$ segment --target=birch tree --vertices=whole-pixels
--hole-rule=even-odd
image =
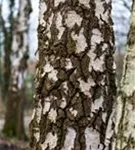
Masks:
[[[70,149],[79,150],[102,150],[110,148],[110,142],[112,138],[112,129],[106,126],[113,123],[111,119],[109,120],[116,93],[114,61],[113,57],[114,49],[114,39],[112,27],[111,10],[111,0],[40,0],[40,15],[38,33],[38,41],[39,46],[38,50],[39,60],[37,66],[36,77],[35,81],[36,85],[35,102],[35,107],[30,125],[31,133],[31,148],[38,150],[72,150]]]
[[[118,93],[117,103],[116,116],[115,136],[115,137],[113,145],[113,150],[134,150],[135,148],[135,1],[133,1],[132,11],[131,18],[131,23],[130,30],[128,38],[128,42],[127,44],[125,60],[124,65],[123,75],[122,77],[120,89]]]
[[[3,59],[3,63],[2,60],[2,55],[1,58],[1,64],[2,62],[4,67],[0,68],[2,69],[1,74],[1,75],[3,79],[1,81],[2,97],[3,102],[5,102],[7,97],[8,90],[10,78],[11,68],[11,61],[10,59],[12,43],[12,36],[13,22],[13,18],[14,4],[15,4],[14,0],[10,0],[12,1],[9,1],[9,9],[10,13],[8,17],[7,16],[7,20],[5,20],[2,14],[2,10],[3,12],[2,6],[5,5],[1,2],[0,14],[1,32],[1,36],[4,36],[2,37],[1,38],[3,46],[1,44],[1,53],[3,52],[4,54]],[[7,22],[10,25],[8,26],[7,27]],[[4,49],[2,52],[2,48]]]
[[[27,66],[28,52],[28,20],[31,9],[30,5],[30,1],[24,0],[19,0],[19,7],[17,17],[13,19],[12,38],[12,51],[10,56],[11,64],[11,72],[9,86],[7,99],[6,110],[5,122],[3,131],[5,135],[9,136],[13,136],[23,139],[25,138],[24,127],[23,118],[24,90],[24,79],[26,71]]]

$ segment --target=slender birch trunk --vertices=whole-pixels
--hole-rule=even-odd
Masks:
[[[32,135],[31,136],[31,145],[33,149],[40,150],[100,150],[109,149],[112,133],[112,129],[107,128],[108,121],[111,124],[112,120],[109,121],[110,114],[111,114],[116,92],[115,80],[114,61],[113,57],[114,49],[114,41],[111,16],[111,0],[48,0],[40,0],[40,21],[38,31],[39,49],[38,47],[39,60],[37,65],[36,80],[35,108],[30,127]]]
[[[133,1],[133,4],[131,18],[131,24],[128,40],[126,51],[127,49],[125,58],[123,75],[122,77],[120,89],[118,93],[117,103],[116,118],[115,137],[113,145],[113,150],[134,150],[135,148],[135,1]]]
[[[6,25],[6,22],[3,17],[2,14],[2,5],[1,3],[0,17],[1,29],[3,37],[3,46],[4,50],[3,65],[4,67],[2,69],[1,74],[3,78],[1,83],[2,91],[2,98],[3,102],[6,102],[7,95],[9,86],[11,70],[11,62],[10,58],[12,49],[12,39],[13,23],[13,17],[14,19],[13,14],[14,3],[15,4],[14,0],[11,0],[9,3],[9,8],[10,14],[8,18],[8,21],[6,21],[10,24],[8,28]],[[2,53],[2,48],[1,51]]]
[[[30,5],[30,1],[24,0],[19,0],[19,8],[17,17],[13,20],[14,22],[13,26],[12,45],[12,52],[10,56],[11,62],[11,75],[10,80],[8,93],[7,100],[5,122],[3,131],[5,135],[10,136],[14,136],[21,139],[25,139],[26,138],[24,130],[24,124],[23,120],[24,116],[23,117],[24,107],[24,79],[26,71],[27,66],[28,54],[28,22],[29,16],[31,9]]]

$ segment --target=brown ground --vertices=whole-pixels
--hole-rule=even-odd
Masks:
[[[10,142],[6,140],[2,139],[0,139],[0,150],[29,150],[31,149],[27,147],[29,146],[25,146],[26,144],[25,143],[15,142],[17,143],[13,142]]]

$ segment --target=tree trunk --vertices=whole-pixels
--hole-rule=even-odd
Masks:
[[[13,34],[12,48],[11,63],[11,74],[9,86],[7,101],[6,110],[5,122],[3,131],[5,135],[10,136],[14,136],[20,139],[24,139],[26,138],[24,130],[24,126],[23,119],[24,118],[23,114],[24,110],[24,78],[26,73],[28,54],[28,20],[31,9],[30,4],[30,2],[26,0],[19,0],[19,8],[17,17],[14,19]]]
[[[38,48],[39,59],[38,66],[37,64],[36,81],[35,108],[32,120],[30,125],[31,133],[31,146],[37,150],[72,150],[70,149],[79,150],[98,150],[109,149],[111,137],[111,129],[107,128],[107,126],[112,109],[116,92],[115,80],[114,61],[113,57],[114,49],[114,42],[111,15],[111,0],[107,1],[103,0],[48,0],[42,0],[40,3],[40,24],[38,30],[39,50]]]
[[[3,17],[2,14],[2,5],[1,3],[0,17],[1,29],[3,37],[3,42],[2,40],[3,47],[4,57],[3,61],[0,62],[3,63],[3,67],[0,69],[2,69],[1,73],[2,79],[1,81],[2,99],[4,103],[6,100],[9,86],[11,70],[11,59],[10,59],[12,48],[12,39],[13,41],[12,36],[13,24],[13,20],[14,16],[13,18],[14,4],[14,0],[13,0],[9,2],[10,7],[9,8],[10,14],[8,18],[8,23],[10,24],[8,28],[6,25],[6,22]],[[2,45],[1,47],[1,53],[2,51]]]
[[[121,82],[120,91],[119,89],[117,100],[116,118],[115,137],[113,145],[113,150],[134,150],[135,148],[135,120],[134,122],[135,114],[135,71],[135,2],[133,2],[133,5],[131,17],[131,25],[128,39],[126,55],[125,58],[123,74]]]

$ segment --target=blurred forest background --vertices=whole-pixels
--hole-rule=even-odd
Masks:
[[[22,5],[23,1],[15,0],[0,0],[0,139],[1,137],[0,144],[2,140],[8,140],[11,138],[11,143],[16,143],[17,138],[18,139],[26,142],[29,136],[28,126],[31,118],[33,106],[34,85],[35,67],[37,58],[36,54],[37,48],[37,32],[39,9],[39,1],[37,0],[29,1],[29,4],[23,4]],[[115,38],[116,46],[115,44],[116,50],[115,57],[117,68],[117,78],[119,83],[121,77],[123,62],[123,58],[125,51],[125,47],[127,40],[127,35],[129,31],[130,21],[131,0],[113,0],[113,4],[112,15],[114,23]],[[17,48],[21,48],[27,47],[27,51],[24,51],[22,54],[16,53]],[[8,99],[16,100],[16,104],[12,105],[13,104],[8,103]],[[22,14],[21,7],[26,7],[26,14]],[[18,112],[18,110],[16,110],[16,106],[18,106],[21,105],[20,107],[22,112]],[[16,82],[21,82],[21,88],[17,87]],[[21,95],[23,100],[18,102],[19,97]],[[16,70],[16,74],[12,74],[12,70]],[[21,62],[21,66],[16,63],[19,61]],[[10,83],[11,80],[17,80],[14,82]],[[13,128],[21,129],[17,131]],[[16,93],[20,93],[20,95],[15,95]],[[21,59],[17,58],[21,55]],[[18,117],[23,117],[19,120]],[[19,27],[23,29],[18,30]],[[19,113],[19,116],[15,115]],[[25,41],[27,38],[27,42]],[[25,5],[27,6],[20,6]],[[15,42],[15,44],[12,43]],[[11,89],[12,90],[6,90]],[[10,116],[7,115],[10,114]]]

